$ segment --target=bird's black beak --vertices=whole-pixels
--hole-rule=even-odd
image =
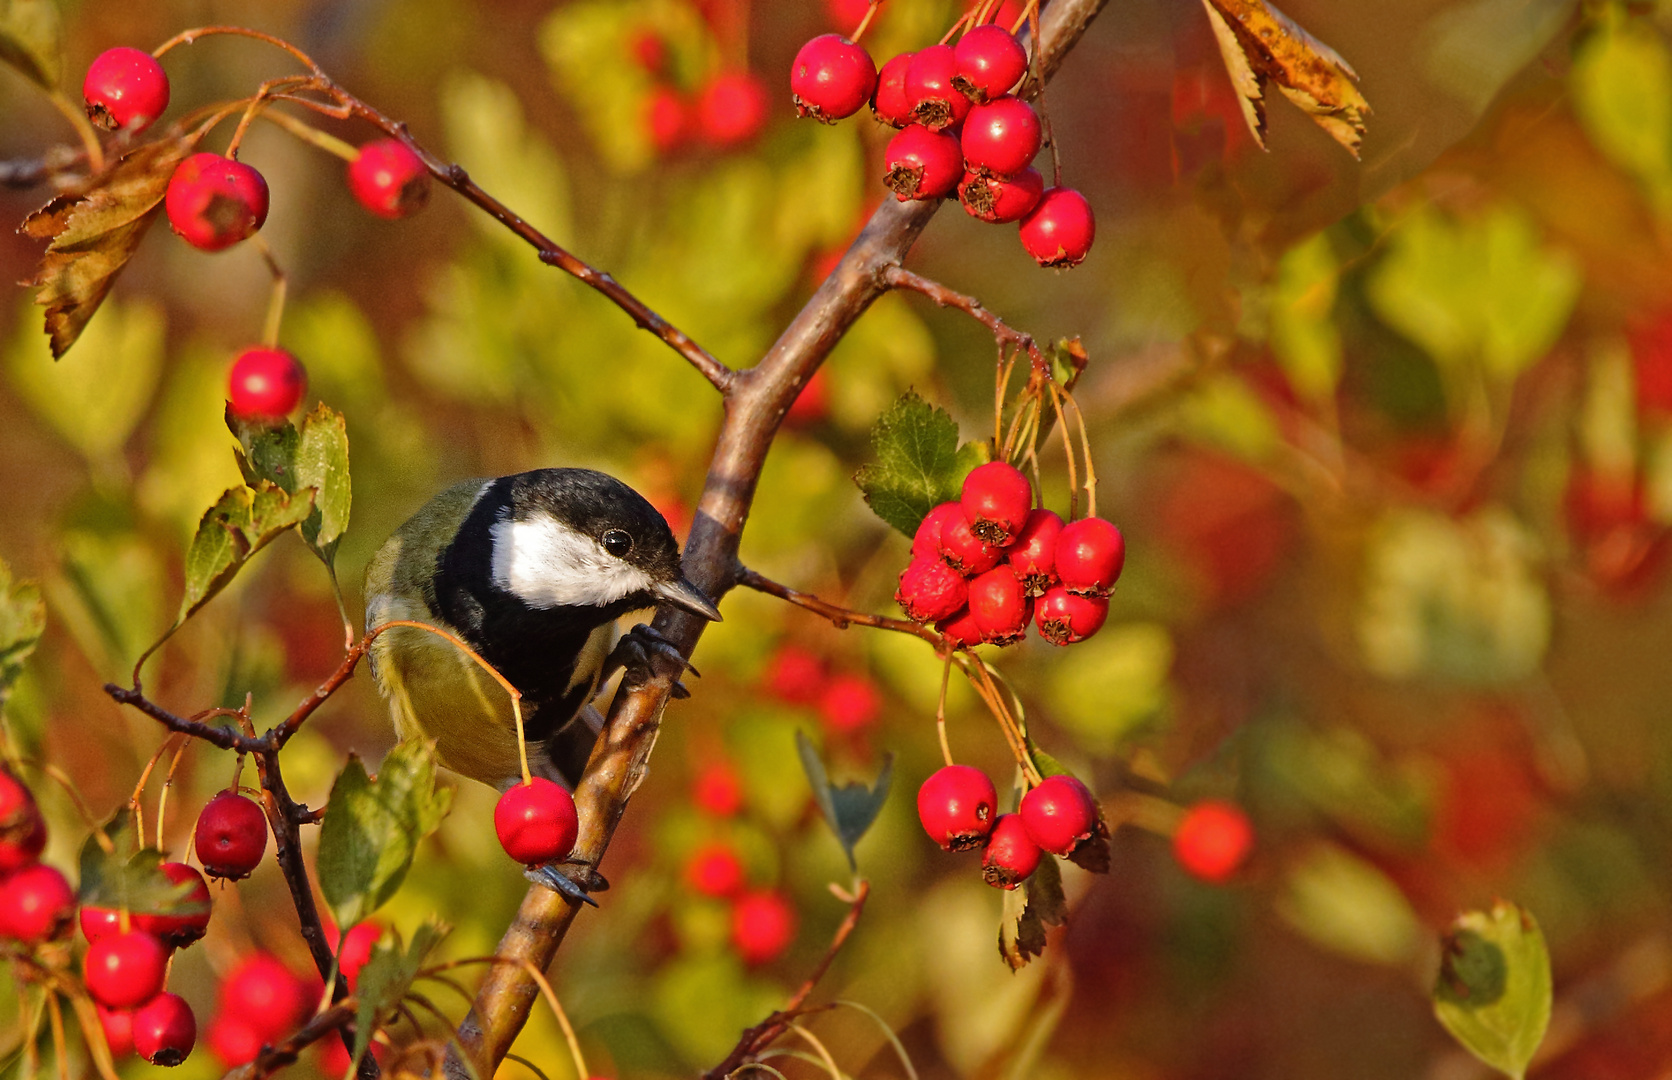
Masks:
[[[721,614],[711,599],[700,589],[682,577],[675,581],[657,585],[652,591],[659,600],[687,612],[715,622],[723,621]]]

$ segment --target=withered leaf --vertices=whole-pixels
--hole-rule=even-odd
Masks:
[[[1250,130],[1264,148],[1266,124],[1264,90],[1269,81],[1357,158],[1365,130],[1364,119],[1372,110],[1355,85],[1358,75],[1341,56],[1264,0],[1202,0]]]
[[[193,140],[182,137],[151,142],[124,155],[80,192],[58,196],[25,219],[20,231],[31,237],[51,241],[34,275],[22,284],[37,288],[36,303],[47,307],[45,322],[54,358],[59,358],[74,344],[157,215],[176,165],[192,149]]]

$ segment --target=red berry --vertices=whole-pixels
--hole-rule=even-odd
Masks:
[[[16,870],[35,862],[46,844],[47,831],[44,819],[30,790],[10,771],[0,768],[0,873]]]
[[[886,147],[884,183],[900,201],[940,198],[954,191],[963,172],[963,160],[957,137],[947,133],[932,131],[918,124],[912,124],[893,137]]]
[[[96,1001],[110,1008],[132,1008],[148,1001],[162,990],[169,950],[154,936],[140,930],[103,938],[89,946],[84,961],[83,978],[89,993]]]
[[[917,806],[920,820],[928,836],[945,850],[954,851],[968,850],[982,845],[992,830],[996,815],[997,795],[992,781],[979,769],[965,765],[949,765],[941,768],[927,778],[917,794]]]
[[[1083,783],[1073,776],[1058,774],[1046,778],[1022,797],[1019,814],[1028,834],[1041,850],[1066,857],[1098,828],[1099,812],[1095,799]]]
[[[84,81],[83,92],[87,114],[96,126],[106,130],[129,129],[136,133],[149,127],[167,108],[170,97],[169,80],[157,60],[142,50],[123,46],[107,50],[92,61]]]
[[[218,1003],[221,1017],[234,1016],[257,1038],[257,1051],[261,1042],[276,1041],[290,1034],[308,1013],[312,1005],[309,986],[281,961],[269,953],[256,952],[243,959],[226,977],[219,988]]]
[[[699,93],[695,109],[699,128],[710,143],[722,148],[729,148],[751,140],[760,132],[767,118],[769,94],[759,76],[745,70],[718,75]]]
[[[970,648],[984,642],[981,629],[966,606],[947,618],[938,621],[934,628],[949,639],[955,648]]]
[[[1042,134],[1039,120],[1031,105],[1007,94],[990,102],[972,107],[963,127],[960,140],[967,168],[973,171],[983,171],[1000,176],[1011,176],[1028,167],[1040,149]]]
[[[1044,190],[1043,176],[1035,169],[1029,166],[1012,177],[997,177],[981,173],[967,172],[958,189],[961,203],[969,214],[989,223],[1005,223],[1019,220],[1036,206]]]
[[[841,30],[850,31],[858,26],[865,16],[871,6],[871,0],[826,0],[825,7],[831,23]]]
[[[1040,598],[1035,605],[1034,619],[1041,637],[1057,645],[1065,645],[1078,642],[1095,634],[1107,619],[1108,599],[1073,594],[1060,585],[1050,587]]]
[[[1042,267],[1071,267],[1082,262],[1091,248],[1095,235],[1095,222],[1090,205],[1077,190],[1057,187],[1046,190],[1033,210],[1023,217],[1019,227],[1022,245]]]
[[[717,898],[733,896],[742,890],[746,883],[746,873],[743,864],[731,846],[723,842],[713,841],[700,846],[691,856],[685,867],[685,880],[694,891],[702,895]]]
[[[957,518],[948,520],[943,524],[940,537],[940,550],[942,558],[956,570],[965,575],[971,577],[984,573],[999,564],[1004,556],[1004,548],[984,542],[976,535],[961,511]]]
[[[644,126],[652,145],[659,154],[666,155],[678,148],[685,140],[689,125],[689,110],[685,101],[678,91],[668,86],[657,86],[651,90],[645,101],[644,110]]]
[[[84,905],[79,909],[78,918],[79,924],[84,937],[89,944],[106,937],[120,932],[120,912],[116,909]]]
[[[966,604],[968,588],[965,579],[938,557],[915,558],[901,574],[895,599],[911,620],[919,622],[931,622],[951,616]]]
[[[872,111],[877,120],[896,128],[903,128],[912,122],[913,102],[907,95],[905,84],[906,74],[914,53],[902,53],[887,61],[880,70],[872,100]]]
[[[222,1067],[230,1069],[253,1061],[260,1052],[266,1040],[246,1021],[234,1013],[221,1012],[210,1024],[206,1036],[208,1047]],[[340,1048],[340,1040],[327,1036],[320,1043],[336,1043]],[[335,1070],[327,1075],[340,1076],[346,1069],[346,1061],[343,1069]]]
[[[61,872],[53,867],[37,863],[19,869],[0,879],[0,936],[31,944],[41,943],[62,936],[70,931],[76,908],[76,896]]]
[[[165,210],[173,230],[194,247],[207,252],[221,251],[253,235],[266,221],[269,203],[268,188],[260,173],[248,165],[213,153],[196,153],[182,161],[170,179],[165,196]]]
[[[176,862],[164,862],[158,868],[175,885],[191,883],[191,891],[176,904],[181,907],[196,906],[199,910],[190,913],[166,914],[132,914],[133,928],[155,935],[169,948],[184,948],[201,939],[206,932],[211,913],[211,898],[206,881],[198,871],[187,864]],[[85,935],[87,923],[83,919],[83,930]]]
[[[495,829],[503,848],[515,861],[528,865],[551,863],[565,858],[572,850],[578,834],[578,817],[572,794],[558,783],[535,776],[528,784],[517,784],[507,789],[497,802],[494,814]]]
[[[1173,851],[1178,862],[1187,872],[1203,881],[1216,884],[1228,880],[1241,866],[1251,850],[1254,838],[1253,829],[1245,812],[1234,803],[1216,800],[1198,802],[1187,810],[1173,838]]]
[[[113,1058],[119,1059],[134,1052],[133,1021],[133,1011],[126,1009],[109,1009],[102,1005],[95,1003],[94,1007],[108,1048]]]
[[[1004,646],[1020,640],[1024,637],[1033,613],[1033,602],[1026,597],[1024,588],[1009,566],[1001,565],[973,579],[968,585],[968,604],[970,615],[986,643]]]
[[[1002,889],[1014,889],[1035,871],[1041,858],[1041,850],[1028,833],[1019,814],[1001,814],[995,821],[984,850],[982,863],[984,880],[989,884]]]
[[[209,876],[235,880],[247,877],[261,861],[267,842],[267,821],[259,805],[235,791],[227,790],[218,794],[205,805],[197,821],[194,836],[195,850]]]
[[[358,974],[370,959],[374,948],[382,937],[383,929],[377,922],[364,921],[357,924],[347,932],[338,951],[338,965],[351,993],[356,992]]]
[[[1057,514],[1046,509],[1039,508],[1031,510],[1025,522],[1006,551],[1006,558],[1014,574],[1022,583],[1027,595],[1038,597],[1057,582],[1055,567],[1055,554],[1058,537],[1063,527],[1063,522]]]
[[[240,418],[252,420],[279,420],[295,410],[306,394],[307,378],[305,369],[293,355],[282,349],[256,346],[246,349],[236,357],[229,374],[229,394],[233,413]]]
[[[845,674],[832,677],[818,703],[819,712],[826,728],[834,734],[847,735],[869,728],[880,716],[881,702],[876,686],[870,679],[858,674]]]
[[[350,192],[363,207],[374,214],[387,219],[397,219],[415,213],[427,203],[430,187],[430,175],[420,158],[405,144],[395,139],[379,139],[361,146],[357,157],[348,165],[347,176]]]
[[[940,558],[941,532],[947,522],[962,519],[961,503],[953,501],[937,505],[923,519],[914,535],[911,552],[913,559]]]
[[[180,1064],[187,1058],[196,1042],[196,1018],[187,1003],[176,994],[163,992],[133,1012],[132,1032],[134,1048],[142,1058],[155,1065],[172,1067]]]
[[[794,940],[798,921],[795,909],[786,897],[773,889],[746,894],[735,903],[732,913],[732,944],[744,962],[753,965],[770,962],[782,954]]]
[[[744,791],[742,783],[734,770],[725,762],[717,762],[704,767],[698,774],[693,783],[693,799],[699,808],[718,817],[731,817],[742,809],[744,801]]]
[[[932,131],[941,131],[962,121],[970,109],[970,99],[953,87],[952,81],[957,71],[953,46],[938,44],[921,50],[913,56],[905,74],[905,94],[912,105],[913,117],[919,124]]]
[[[1055,569],[1062,586],[1079,595],[1106,596],[1118,579],[1124,566],[1125,556],[1124,538],[1116,526],[1102,518],[1085,518],[1064,525],[1057,540],[1055,555]]]
[[[877,84],[877,71],[873,60],[864,48],[838,34],[826,34],[810,39],[798,52],[792,65],[791,86],[798,114],[832,122],[852,115],[868,102]]]
[[[629,36],[628,50],[635,63],[646,72],[652,75],[660,75],[667,69],[669,58],[669,50],[666,40],[653,29],[641,27],[634,30]]]
[[[1014,35],[999,25],[986,24],[977,26],[965,33],[954,48],[955,72],[952,82],[953,86],[977,103],[1001,97],[1015,86],[1027,69],[1028,59],[1026,51]]]
[[[1033,503],[1033,493],[1027,477],[1012,465],[998,460],[974,468],[964,479],[961,491],[960,506],[965,519],[976,536],[989,544],[1006,547],[1026,522]]]
[[[765,686],[770,693],[788,704],[801,705],[815,704],[822,693],[826,675],[823,660],[811,653],[792,644],[780,647],[769,662],[764,678]]]

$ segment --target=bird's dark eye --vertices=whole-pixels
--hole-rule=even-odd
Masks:
[[[620,529],[610,529],[603,534],[602,545],[609,554],[616,557],[623,557],[631,550],[633,543],[631,536],[625,531]]]

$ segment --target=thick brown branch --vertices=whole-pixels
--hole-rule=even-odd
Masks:
[[[900,266],[891,266],[885,272],[885,283],[893,288],[914,291],[932,300],[941,307],[951,307],[964,312],[988,328],[1000,346],[1008,345],[1026,353],[1034,366],[1041,367],[1045,359],[1031,335],[1011,327],[974,297],[957,292],[933,280],[907,270]]]
[[[736,584],[774,596],[813,612],[827,619],[839,629],[846,629],[852,624],[910,634],[941,648],[948,644],[947,639],[930,627],[910,621],[869,614],[844,608],[823,600],[816,596],[793,589],[739,565],[736,570]]]

